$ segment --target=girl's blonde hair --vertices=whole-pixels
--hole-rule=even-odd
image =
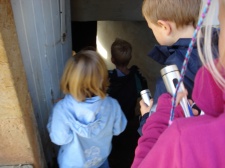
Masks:
[[[104,61],[98,53],[94,51],[89,50],[85,50],[79,52],[68,60],[63,73],[61,81],[61,90],[62,90],[64,94],[71,94],[75,99],[79,101],[83,101],[87,98],[89,98],[93,96],[99,96],[103,99],[106,95],[106,91],[109,84],[108,81],[108,72]]]
[[[195,27],[197,23],[199,14],[199,10],[201,5],[201,0],[144,0],[143,3],[142,8],[142,12],[145,18],[156,24],[158,20],[171,21],[175,22],[176,26],[179,27],[192,24]]]
[[[225,80],[221,73],[225,73],[223,72],[222,72],[225,67],[223,65],[221,58],[224,59],[225,56],[220,55],[219,60],[217,61],[215,61],[215,57],[219,56],[219,54],[217,50],[214,49],[217,48],[213,42],[212,40],[214,35],[213,30],[216,27],[218,27],[218,25],[213,25],[213,24],[218,16],[218,1],[220,0],[212,0],[211,3],[209,10],[204,21],[204,31],[199,31],[197,40],[198,50],[199,56],[204,66],[210,71],[214,78],[217,82],[222,88],[225,88]],[[223,6],[225,4],[225,0],[222,0]]]

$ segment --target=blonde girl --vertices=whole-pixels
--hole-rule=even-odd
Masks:
[[[117,101],[114,99],[106,95],[106,91],[108,86],[108,73],[104,61],[97,52],[90,50],[82,50],[68,60],[63,73],[61,81],[61,89],[65,95],[64,99],[60,100],[54,107],[47,126],[51,140],[55,145],[60,145],[60,149],[58,155],[58,161],[60,168],[99,168],[97,167],[105,168],[109,167],[108,164],[107,158],[111,150],[111,142],[113,135],[119,135],[126,128],[127,121]]]

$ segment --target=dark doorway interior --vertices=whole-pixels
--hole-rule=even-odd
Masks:
[[[72,21],[71,25],[72,39],[72,49],[77,52],[78,52],[83,48],[88,46],[92,46],[96,48],[96,44],[97,28],[97,21],[90,21],[84,22],[76,21]]]

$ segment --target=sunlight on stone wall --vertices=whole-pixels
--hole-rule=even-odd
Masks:
[[[34,122],[32,114],[32,106],[27,87],[26,79],[24,71],[18,43],[10,1],[0,1],[0,68],[0,134],[0,165],[28,164],[36,165],[35,167],[41,168],[39,150],[37,136]]]

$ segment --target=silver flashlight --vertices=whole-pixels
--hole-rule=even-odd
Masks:
[[[177,86],[179,79],[180,81],[180,74],[178,69],[176,65],[175,65],[166,66],[166,67],[160,70],[161,74],[162,77],[167,90],[172,96],[175,94],[176,88],[176,84]],[[187,97],[183,97],[180,103],[182,108],[184,112],[185,117],[188,117],[193,116],[192,110],[190,105],[187,99]],[[185,88],[183,83],[181,83],[179,88],[178,92],[184,91]]]
[[[152,97],[149,89],[144,89],[146,90],[142,90],[140,93],[141,96],[143,100],[146,105],[150,106],[150,100]]]

